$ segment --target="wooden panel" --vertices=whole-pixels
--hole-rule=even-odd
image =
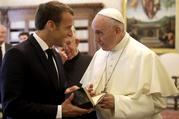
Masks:
[[[84,45],[84,43],[88,43],[87,52],[88,50],[88,54],[93,55],[94,53],[97,49],[98,48],[94,40],[93,39],[93,35],[91,27],[90,28],[92,20],[98,11],[103,8],[103,4],[101,3],[90,3],[92,4],[86,3],[88,4],[69,4],[69,5],[74,11],[74,16],[75,20],[86,20],[89,22],[85,24],[87,25],[81,26],[76,26],[76,29],[79,30],[84,31],[82,30],[87,30],[88,35],[83,32],[82,35],[81,42],[82,43],[80,47],[86,51],[85,46],[86,48],[87,44]],[[10,31],[9,36],[10,39],[18,39],[16,38],[11,38],[12,36],[17,36],[17,34],[18,32],[23,30],[31,33],[32,32],[35,30],[34,27],[34,17],[37,6],[28,6],[24,7],[14,7],[6,8],[9,21],[10,24],[14,22],[24,21],[25,22],[25,26],[24,28],[18,27],[20,28],[11,28],[10,26],[9,31]],[[13,32],[16,32],[16,35],[12,35],[13,34],[14,34]],[[1,12],[1,8],[0,10]],[[84,24],[83,22],[82,24]],[[10,33],[12,32],[12,34]]]

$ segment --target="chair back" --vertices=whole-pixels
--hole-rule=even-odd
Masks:
[[[179,54],[177,53],[165,53],[167,54],[160,55],[160,59],[162,63],[171,77],[176,76],[178,77],[179,75]]]
[[[179,90],[179,80],[178,82],[179,78],[179,54],[177,53],[168,53],[166,54],[160,55],[160,59],[167,71],[171,77],[173,80],[174,78],[174,82],[177,89]],[[176,111],[178,108],[178,106],[179,96],[173,96],[167,99],[170,100],[170,98],[173,98],[174,103],[168,103],[171,101],[167,101],[168,107],[170,106],[168,105],[172,105]]]

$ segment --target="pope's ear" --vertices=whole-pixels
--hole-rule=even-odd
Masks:
[[[122,31],[120,27],[121,26],[116,26],[115,29],[116,34],[122,33],[120,32]]]

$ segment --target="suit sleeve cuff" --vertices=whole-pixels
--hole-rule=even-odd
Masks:
[[[62,108],[60,104],[58,107],[57,114],[56,118],[58,119],[62,119]]]

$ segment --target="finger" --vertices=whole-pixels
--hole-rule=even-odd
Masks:
[[[98,105],[102,108],[106,108],[108,107],[104,104],[100,104]]]
[[[89,88],[93,88],[93,84],[89,84]]]
[[[96,92],[95,94],[95,91],[91,91],[90,94],[91,96],[95,96]]]
[[[91,109],[85,109],[75,106],[74,107],[76,113],[81,115],[82,114],[88,113],[91,112]]]
[[[106,94],[103,98],[104,101],[110,100],[114,99],[110,96],[112,95]]]
[[[70,97],[65,100],[69,103],[71,103],[72,99],[73,101],[74,95],[73,93],[69,96]]]
[[[100,104],[102,105],[106,105],[110,102],[105,101],[101,101]]]
[[[90,109],[89,109],[88,113],[90,113],[95,110],[92,108]]]
[[[88,92],[89,91],[92,91],[93,89],[93,84],[89,84],[87,87]]]
[[[78,86],[75,85],[70,88],[72,92],[73,91],[80,89]]]
[[[106,101],[111,100],[107,97],[105,97],[101,100],[104,101]]]
[[[71,93],[71,92],[70,88],[68,88],[65,90],[65,94],[67,94]]]
[[[93,84],[89,84],[86,88],[90,94],[91,96],[95,96],[96,93],[95,92],[93,89]]]
[[[74,91],[79,89],[79,87],[75,85],[71,87],[70,87],[65,90],[65,94],[68,94],[74,92]]]

